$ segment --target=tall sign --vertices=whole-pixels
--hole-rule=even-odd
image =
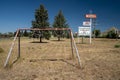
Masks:
[[[85,17],[88,18],[95,18],[93,19],[97,18],[96,14],[86,14]]]
[[[83,26],[90,26],[91,25],[90,21],[84,21],[83,24]]]
[[[90,36],[90,45],[92,42],[91,38],[92,36],[92,19],[93,19],[97,18],[96,14],[87,14],[84,16],[88,19],[90,19],[90,24],[91,22],[90,27],[90,33],[91,31]]]
[[[91,33],[90,30],[91,32],[90,28],[91,27],[79,27],[78,31],[78,35],[81,36],[90,36]]]
[[[88,21],[84,21],[83,24],[84,27],[78,27],[78,43],[79,41],[79,36],[90,36],[90,45],[92,43],[92,39],[91,41],[92,35],[92,19],[96,19],[97,18],[96,14],[91,14],[91,11],[90,14],[86,14],[85,17],[86,18],[90,20]],[[83,40],[83,37],[82,38]]]

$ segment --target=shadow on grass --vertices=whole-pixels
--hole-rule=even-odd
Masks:
[[[78,44],[90,44],[88,43],[75,43]]]
[[[52,40],[50,41],[61,42],[66,40],[59,40],[61,41],[56,40]]]
[[[77,68],[81,68],[79,66],[69,62],[67,60],[61,59],[30,59],[29,63],[30,62],[34,62],[45,61],[61,61],[68,64],[69,65]]]
[[[13,67],[13,66],[20,58],[16,58],[11,64],[9,63],[3,68],[10,69]]]
[[[30,59],[29,62],[33,62],[46,61],[61,61],[68,64],[69,65],[76,68],[80,69],[80,66],[77,65],[69,62],[69,61],[62,59]],[[5,68],[4,66],[5,70],[6,68],[7,70],[12,68],[13,66],[20,58],[15,59],[12,63],[13,64],[7,64]]]
[[[34,41],[32,42],[29,43],[47,43],[49,42],[45,42]]]

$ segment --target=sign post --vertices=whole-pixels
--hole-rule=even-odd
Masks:
[[[82,36],[82,44],[83,42],[83,36],[90,36],[91,34],[91,30],[90,29],[92,28],[88,27],[78,27],[78,39],[79,37],[80,36]],[[79,41],[80,40],[78,40],[78,41]]]
[[[78,35],[81,36],[90,36],[91,31],[90,33],[90,27],[79,27],[79,30]]]
[[[91,22],[89,21],[84,21],[83,24],[83,26],[87,26],[86,27],[91,25]]]
[[[88,18],[92,18],[90,19],[94,18],[95,19],[97,17],[96,14],[86,14],[87,15],[84,17]]]
[[[91,22],[90,27],[90,45],[92,42],[92,38],[91,40],[92,36],[92,18],[90,18],[90,24]]]
[[[90,45],[92,43],[92,39],[91,41],[92,35],[92,19],[95,19],[96,18],[96,14],[86,14],[85,17],[89,19],[90,19],[90,33],[91,31],[90,36]]]

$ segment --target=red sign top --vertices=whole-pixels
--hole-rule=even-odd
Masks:
[[[88,18],[96,18],[96,14],[86,14],[85,17]]]

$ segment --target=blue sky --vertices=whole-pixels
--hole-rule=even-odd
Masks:
[[[70,28],[72,28],[74,32],[77,31],[78,27],[78,26],[82,26],[82,22],[86,20],[84,15],[88,13],[91,9],[93,13],[97,15],[97,17],[96,21],[98,25],[97,24],[96,29],[101,29],[99,30],[104,31],[113,26],[114,26],[120,29],[120,0],[0,0],[0,31],[1,33],[10,32],[14,32],[16,29],[21,28],[30,28],[31,26],[31,21],[34,20],[34,15],[35,9],[36,9],[41,5],[39,4],[43,4],[48,11],[49,17],[49,21],[52,26],[54,20],[54,16],[58,13],[59,10],[62,10],[65,17],[67,21],[67,22],[70,26]]]

